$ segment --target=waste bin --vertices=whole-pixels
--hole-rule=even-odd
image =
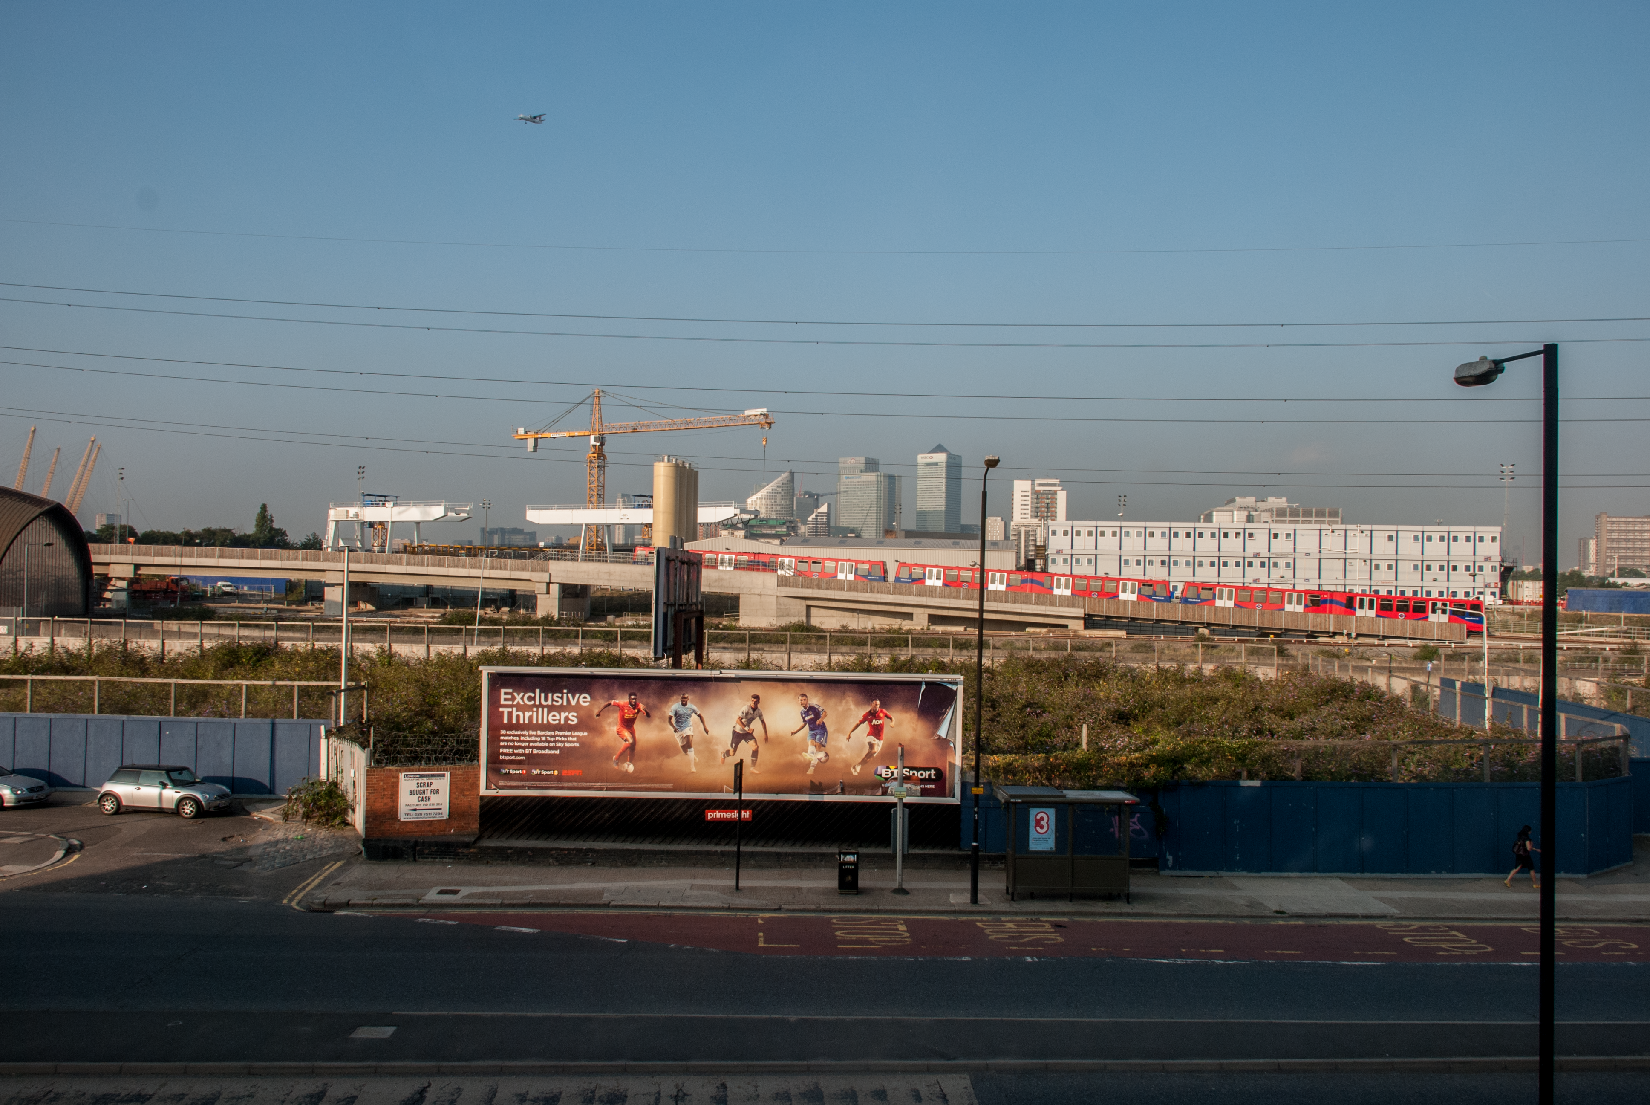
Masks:
[[[857,849],[844,849],[838,851],[838,886],[839,894],[859,894],[859,862]]]
[[[1066,790],[1048,787],[998,786],[993,788],[1006,813],[1006,890],[1012,902],[1021,894],[1036,896],[1120,895],[1129,900],[1129,840],[1131,824],[1128,807],[1138,805],[1138,798],[1120,790]]]

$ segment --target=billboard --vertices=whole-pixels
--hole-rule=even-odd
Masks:
[[[746,798],[842,801],[888,801],[900,747],[904,747],[906,785],[922,795],[907,801],[957,802],[963,680],[958,676],[857,673],[734,672],[619,669],[483,667],[482,672],[481,785],[483,794],[719,798],[732,792],[734,763],[743,759]]]

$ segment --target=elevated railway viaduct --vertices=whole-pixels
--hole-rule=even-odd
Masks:
[[[1139,634],[1190,636],[1201,630],[1219,637],[1340,637],[1352,630],[1359,638],[1448,642],[1466,640],[1465,628],[1459,625],[1106,599],[1097,597],[988,592],[986,628],[998,631],[1107,629]],[[703,578],[706,592],[739,595],[741,625],[756,627],[803,623],[825,628],[972,628],[977,616],[978,593],[960,589],[776,575],[764,572],[707,570]],[[509,589],[536,596],[529,609],[539,615],[585,617],[591,588],[646,590],[652,587],[653,567],[614,559],[576,559],[576,553],[535,549],[533,559],[369,553],[350,553],[351,583]],[[335,551],[91,544],[94,572],[116,581],[155,576],[206,575],[315,580],[341,585],[344,553]]]

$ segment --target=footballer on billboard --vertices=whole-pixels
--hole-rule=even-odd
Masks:
[[[788,673],[483,667],[482,788],[486,794],[593,795],[720,797],[732,790],[734,762],[745,761],[743,788],[748,797],[886,800],[887,788],[896,782],[898,751],[904,749],[905,784],[928,801],[956,801],[962,681],[959,677],[902,674]]]

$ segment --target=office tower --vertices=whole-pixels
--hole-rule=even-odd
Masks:
[[[943,445],[936,445],[933,449],[918,456],[915,529],[927,532],[958,533],[961,525],[962,458],[946,449]]]

